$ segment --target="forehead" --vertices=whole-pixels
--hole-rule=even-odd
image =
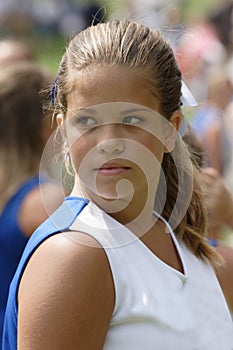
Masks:
[[[125,67],[118,66],[108,67],[91,67],[87,70],[83,72],[75,72],[72,76],[72,87],[71,92],[67,95],[68,113],[70,111],[74,112],[82,108],[95,105],[112,102],[126,102],[141,105],[159,112],[159,99],[154,88],[152,86],[149,78],[145,73],[138,70],[133,72],[133,71]]]

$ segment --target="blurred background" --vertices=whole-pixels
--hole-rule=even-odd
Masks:
[[[142,21],[149,23],[151,27],[171,25],[175,28],[178,24],[182,24],[184,30],[204,21],[211,21],[218,33],[220,40],[225,47],[229,54],[231,50],[231,35],[232,15],[231,13],[232,1],[216,0],[175,0],[171,1],[163,0],[119,0],[115,1],[101,0],[0,0],[0,39],[7,38],[15,38],[26,41],[30,47],[36,60],[55,72],[66,42],[75,33],[80,31],[90,24],[104,21],[110,17],[125,17],[130,16]]]
[[[34,61],[51,72],[55,76],[62,55],[67,42],[77,33],[90,25],[105,21],[112,18],[129,18],[147,25],[151,28],[160,28],[173,48],[185,82],[198,102],[198,106],[192,107],[183,107],[184,113],[187,118],[196,139],[195,143],[202,155],[201,167],[210,167],[215,169],[218,174],[207,181],[210,185],[207,193],[212,194],[212,189],[217,186],[220,177],[226,185],[233,202],[233,41],[233,0],[117,0],[113,1],[105,0],[0,0],[0,70],[4,68],[4,63],[23,57]],[[220,226],[229,226],[232,233],[233,223],[224,221]],[[231,242],[233,246],[233,239],[231,234]],[[223,198],[219,197],[220,203]]]

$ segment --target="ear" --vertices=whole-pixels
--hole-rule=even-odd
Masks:
[[[166,127],[165,138],[166,142],[165,153],[168,153],[172,151],[175,145],[175,143],[180,125],[181,125],[182,117],[181,112],[178,110],[176,110],[172,115],[169,120],[169,125],[168,123]]]
[[[63,114],[59,113],[56,117],[56,119],[58,127],[59,132],[61,136],[63,143],[65,151],[66,150],[68,146],[66,145],[68,144],[65,125],[65,120]]]
[[[182,118],[181,112],[178,110],[176,110],[172,115],[169,120],[169,121],[173,126],[176,129],[177,133],[181,124]]]
[[[57,124],[60,132],[63,137],[66,138],[66,134],[65,121],[63,114],[59,113],[56,117]]]
[[[56,118],[57,124],[59,127],[63,127],[64,122],[64,118],[62,114],[60,113],[59,113]]]

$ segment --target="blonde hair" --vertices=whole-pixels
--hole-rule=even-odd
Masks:
[[[93,66],[108,66],[117,65],[126,67],[132,71],[143,72],[148,79],[159,101],[159,111],[168,121],[174,111],[179,110],[181,105],[181,73],[177,64],[171,47],[161,34],[159,30],[151,30],[147,27],[128,20],[114,20],[107,23],[102,23],[88,28],[77,35],[71,40],[61,61],[60,67],[56,81],[56,89],[57,93],[55,97],[54,104],[55,111],[66,114],[67,104],[67,95],[72,88],[73,84],[71,71],[83,72]],[[194,184],[192,198],[185,216],[175,230],[176,235],[181,238],[195,255],[202,260],[209,260],[214,267],[221,261],[216,252],[208,245],[206,238],[206,217],[204,205],[200,189],[198,187],[198,182],[196,179],[197,171],[194,167]],[[169,220],[176,202],[178,190],[178,178],[175,164],[170,153],[166,153],[162,163],[163,172],[165,175],[167,187],[167,196],[162,215]]]
[[[35,63],[23,62],[12,63],[6,66],[0,73],[0,211],[9,199],[23,182],[30,177],[38,173],[40,160],[44,145],[44,140],[42,140],[43,104],[45,97],[40,94],[40,91],[49,85],[52,81],[50,74],[39,67]]]

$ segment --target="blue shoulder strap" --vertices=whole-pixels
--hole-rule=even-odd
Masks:
[[[62,204],[45,222],[41,224],[38,228],[33,234],[29,240],[26,246],[20,262],[17,270],[21,271],[21,274],[24,266],[27,262],[34,251],[41,243],[52,235],[69,229],[69,228],[78,215],[87,204],[89,202],[85,199],[79,198],[67,198]]]
[[[29,240],[25,248],[19,264],[17,268],[16,272],[11,284],[16,293],[15,298],[18,292],[18,288],[22,274],[25,268],[27,263],[35,250],[42,242],[51,236],[57,233],[68,230],[70,226],[85,206],[87,205],[88,201],[84,199],[80,198],[67,198],[62,204],[45,222],[41,224],[38,228],[33,234]]]
[[[38,228],[33,234],[29,240],[26,246],[15,274],[10,286],[6,311],[3,338],[3,349],[6,350],[17,349],[17,318],[18,310],[17,297],[20,280],[27,263],[35,250],[44,240],[57,233],[68,230],[70,226],[88,202],[87,200],[80,198],[76,198],[68,197],[58,209],[42,224]]]

